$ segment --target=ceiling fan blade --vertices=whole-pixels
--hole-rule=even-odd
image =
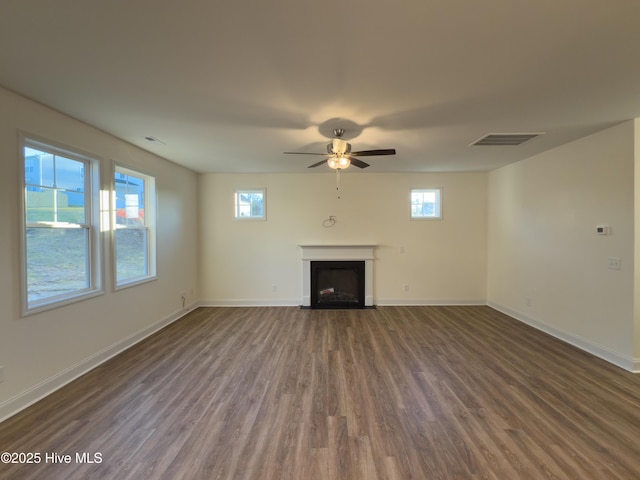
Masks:
[[[351,165],[353,165],[360,168],[365,168],[369,166],[369,164],[359,159],[351,157],[349,157]]]
[[[282,152],[285,154],[290,154],[309,155],[318,155],[327,156],[332,155],[328,153],[324,153],[306,152]]]
[[[390,155],[395,155],[397,150],[393,149],[378,149],[376,150],[368,150],[356,152],[351,152],[350,155],[359,156],[367,156]]]
[[[307,167],[308,168],[313,168],[321,165],[326,163],[327,161],[328,160],[323,160]]]

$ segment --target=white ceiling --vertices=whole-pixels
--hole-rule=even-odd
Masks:
[[[493,169],[640,115],[640,1],[632,0],[220,0],[0,0],[0,84],[159,155],[200,172],[293,172],[328,171],[328,166],[307,170],[319,157],[282,154],[286,151],[323,151],[333,128],[343,127],[355,150],[397,148],[396,157],[366,157],[371,172],[479,171]],[[468,146],[486,133],[541,132],[547,133],[518,147]],[[146,136],[154,136],[164,143],[145,141]]]

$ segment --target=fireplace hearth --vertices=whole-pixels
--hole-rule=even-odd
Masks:
[[[364,308],[365,304],[365,261],[311,261],[311,308]]]

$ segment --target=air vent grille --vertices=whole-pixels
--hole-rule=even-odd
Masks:
[[[517,146],[531,139],[544,134],[543,132],[536,132],[534,133],[494,133],[485,135],[471,144],[471,146]]]

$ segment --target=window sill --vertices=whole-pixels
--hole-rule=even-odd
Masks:
[[[26,305],[23,306],[22,317],[25,317],[43,312],[75,303],[100,296],[105,293],[103,289],[99,289],[67,296],[62,298],[47,300],[46,299],[36,302],[34,306],[30,307]]]
[[[125,289],[154,281],[158,279],[157,274],[152,276],[138,277],[121,283],[114,286],[114,291],[117,291]]]

